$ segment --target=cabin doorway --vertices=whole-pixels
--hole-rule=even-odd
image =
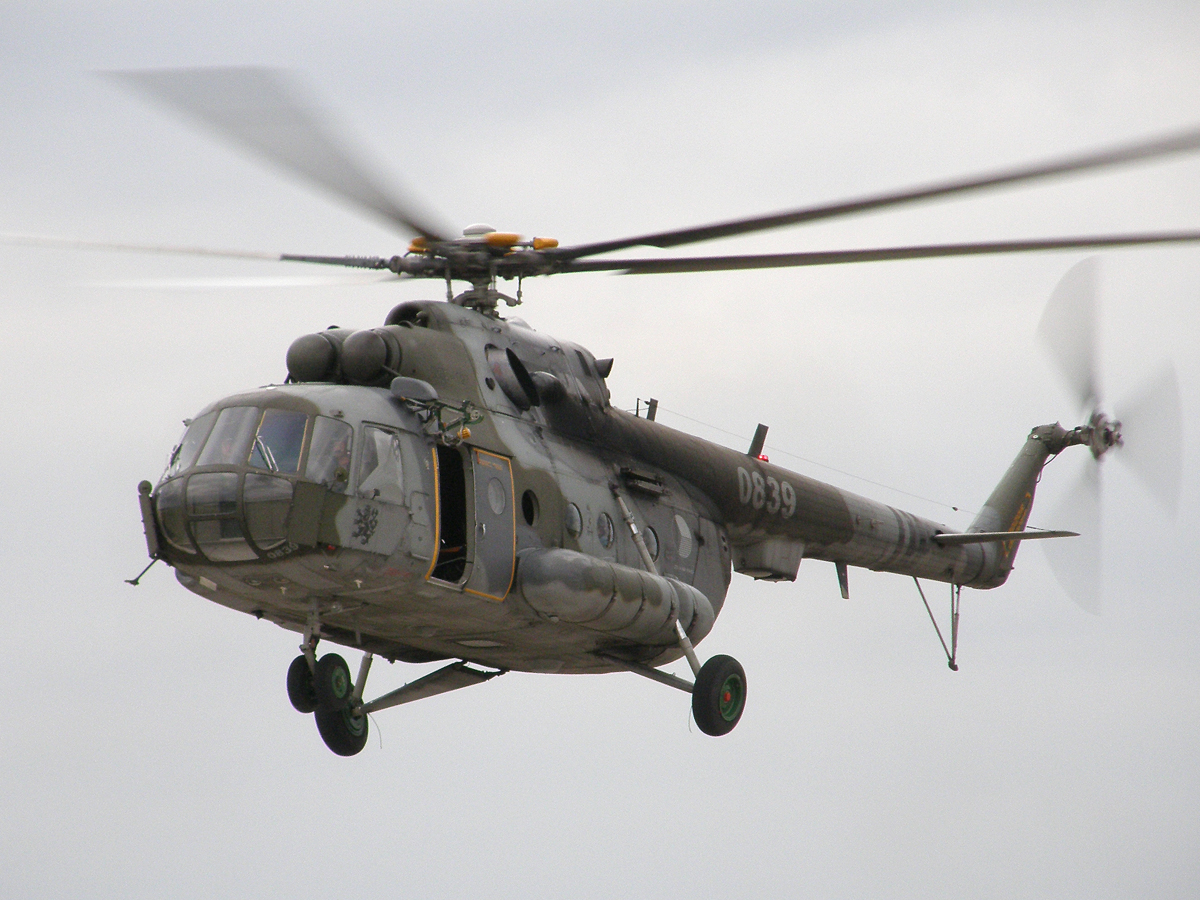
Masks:
[[[437,468],[438,516],[437,556],[429,577],[451,583],[459,583],[464,577],[468,552],[467,541],[468,531],[467,524],[466,483],[463,456],[457,448],[438,445],[436,449]]]

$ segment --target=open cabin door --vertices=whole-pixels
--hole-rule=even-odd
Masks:
[[[513,478],[510,458],[472,447],[470,454],[474,478],[475,529],[474,534],[474,565],[465,589],[469,592],[496,601],[504,600],[512,584],[515,566],[515,515]]]
[[[503,600],[511,587],[515,566],[515,515],[511,462],[509,458],[476,448],[466,449],[467,460],[460,449],[441,446],[436,448],[437,476],[437,553],[428,577],[441,581],[462,585],[465,591],[495,601]],[[468,490],[472,494],[475,523],[473,530],[468,527]],[[468,559],[474,561],[468,571]]]

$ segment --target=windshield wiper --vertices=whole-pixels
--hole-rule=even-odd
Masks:
[[[260,435],[256,435],[255,440],[255,446],[262,457],[268,469],[273,472],[278,472],[279,468],[270,449],[262,439]]]

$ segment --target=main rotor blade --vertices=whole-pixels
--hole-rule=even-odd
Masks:
[[[882,193],[851,200],[808,207],[766,215],[559,249],[552,254],[561,259],[574,259],[638,246],[671,247],[870,211],[973,191],[1023,183],[1045,178],[1137,162],[1200,149],[1200,129],[1192,129],[1169,136],[1067,157],[1044,163],[1026,165],[989,174],[953,180],[910,189]]]
[[[573,260],[565,262],[559,272],[615,271],[621,274],[660,274],[843,264],[864,262],[994,254],[1200,242],[1200,232],[1170,232],[1154,234],[1081,237],[913,246],[738,256],[600,260]]]
[[[280,289],[331,286],[355,286],[400,280],[405,277],[387,271],[383,272],[347,273],[332,273],[324,275],[298,276],[273,276],[166,278],[93,281],[81,282],[87,287],[129,290],[183,291],[269,289]]]
[[[1045,308],[1037,330],[1052,359],[1077,402],[1079,410],[1090,410],[1100,404],[1100,393],[1096,356],[1098,320],[1097,304],[1098,263],[1094,256],[1077,263],[1059,281]]]
[[[385,270],[389,269],[389,260],[380,257],[336,256],[326,256],[274,253],[189,246],[96,241],[50,236],[0,232],[0,244],[81,250],[195,256],[214,258],[299,262],[364,269]],[[279,284],[288,283],[289,276],[282,276]],[[378,280],[393,280],[382,275]]]
[[[1130,467],[1156,499],[1173,515],[1177,514],[1182,468],[1183,443],[1181,403],[1177,377],[1173,366],[1168,364],[1156,377],[1115,412],[1122,423],[1123,444],[1117,456]]]
[[[319,120],[318,114],[301,102],[298,91],[286,84],[281,73],[257,68],[200,68],[111,72],[107,74],[196,119],[233,142],[363,208],[373,212],[407,232],[415,232],[433,240],[449,240],[452,233],[409,201],[401,202],[388,194],[344,148],[331,136]]]
[[[78,250],[90,250],[213,257],[218,258],[280,261],[288,258],[281,254],[253,251],[207,248],[191,246],[145,244],[122,242],[107,242],[39,235],[12,233],[0,233],[0,243],[4,244]]]

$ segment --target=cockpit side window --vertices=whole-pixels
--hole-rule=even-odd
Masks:
[[[260,410],[255,407],[230,407],[221,411],[211,434],[206,443],[197,462],[197,466],[218,465],[243,465],[246,460],[250,444],[259,423]]]
[[[306,413],[269,408],[265,412],[254,439],[250,452],[249,466],[282,474],[294,474],[298,472],[300,460],[308,419]]]
[[[363,451],[359,467],[358,494],[363,497],[378,499],[384,502],[402,504],[404,499],[401,443],[397,434],[377,427],[368,425],[363,427]]]
[[[173,452],[164,478],[168,478],[187,470],[193,465],[217,416],[217,412],[212,412],[193,421],[188,425],[183,437]]]
[[[334,491],[345,492],[349,481],[353,431],[350,426],[343,422],[324,416],[316,416],[305,475],[307,480],[323,484]]]

